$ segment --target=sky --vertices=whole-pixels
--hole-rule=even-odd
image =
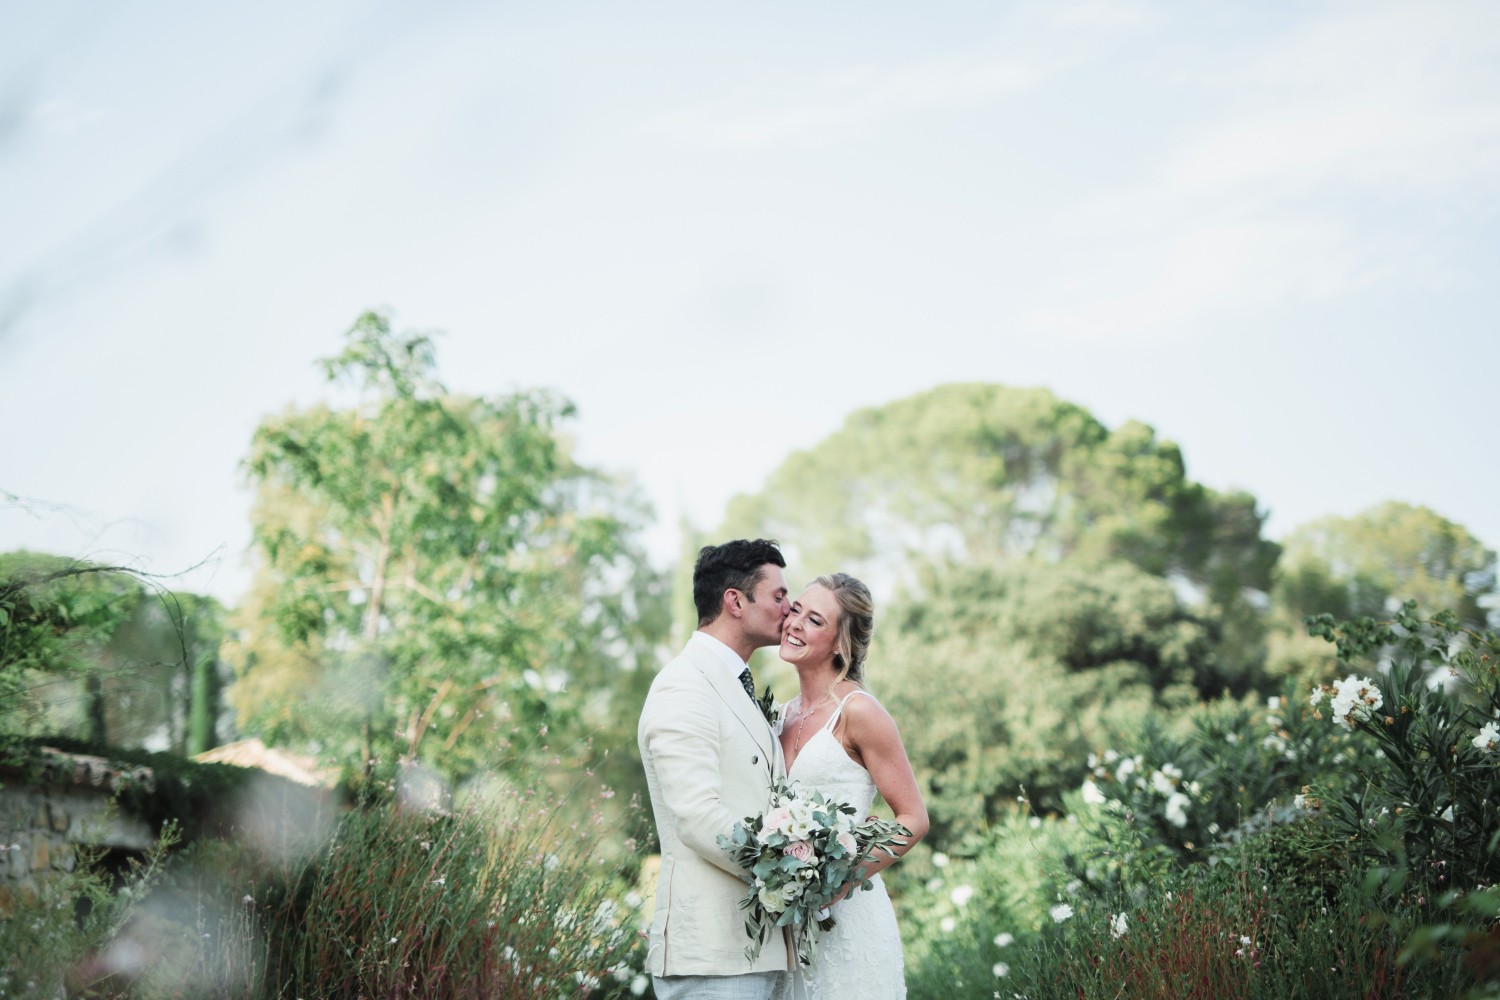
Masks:
[[[1500,5],[1483,2],[1155,2],[620,4],[62,2],[0,5],[0,551],[22,547],[134,565],[233,602],[248,583],[249,495],[240,463],[261,417],[332,396],[314,368],[364,309],[389,309],[398,329],[438,331],[439,373],[454,390],[483,393],[550,387],[579,408],[567,429],[582,460],[636,482],[657,511],[644,539],[663,564],[676,554],[680,522],[712,528],[732,495],[758,490],[786,455],[828,437],[850,413],[955,381],[1046,387],[1112,426],[1139,419],[1182,447],[1192,479],[1257,496],[1273,538],[1323,515],[1349,516],[1390,498],[1428,506],[1500,546],[1500,467],[1493,434],[1500,353]]]

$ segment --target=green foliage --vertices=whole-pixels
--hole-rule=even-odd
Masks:
[[[140,586],[119,567],[103,567],[39,553],[19,551],[0,554],[0,726],[14,732],[36,723],[44,714],[49,686],[84,676],[91,668],[90,654],[106,641],[133,608]]]
[[[155,739],[180,751],[188,748],[187,722],[193,698],[200,700],[200,713],[210,719],[217,714],[218,648],[223,632],[221,607],[211,598],[167,591],[151,578],[123,567],[104,566],[36,553],[14,552],[0,555],[0,732],[59,731],[103,744],[140,745]]]
[[[1154,576],[1179,578],[1198,589],[1227,632],[1222,654],[1234,677],[1253,664],[1260,639],[1256,616],[1245,611],[1245,592],[1268,589],[1278,549],[1259,535],[1263,518],[1249,495],[1216,493],[1188,479],[1180,451],[1135,421],[1110,431],[1082,408],[1059,400],[1046,390],[969,384],[946,386],[851,415],[840,430],[809,450],[794,453],[772,474],[764,490],[732,500],[719,534],[776,537],[787,544],[791,563],[811,575],[836,569],[860,575],[880,594],[915,580],[921,567],[946,563],[999,567],[1021,560],[1125,561]]]
[[[1450,611],[1420,618],[1410,602],[1391,620],[1312,618],[1311,632],[1334,642],[1348,675],[1309,699],[1304,685],[1261,703],[1228,699],[1191,711],[1188,726],[1152,728],[1091,759],[1089,784],[1068,800],[1068,823],[1037,820],[1036,839],[1053,841],[1046,870],[1072,872],[1071,882],[1050,885],[1062,910],[1005,926],[981,918],[994,891],[977,887],[966,908],[931,932],[932,901],[946,885],[899,897],[904,915],[928,914],[909,956],[912,996],[938,996],[946,980],[1033,998],[1148,997],[1493,997],[1500,988],[1500,897],[1495,890],[1500,823],[1493,806],[1500,788],[1500,636],[1463,626]],[[996,842],[986,843],[965,870],[1018,867]],[[991,934],[1014,934],[1003,950]]]
[[[1317,789],[1327,814],[1330,838],[1346,840],[1362,866],[1391,868],[1404,876],[1392,885],[1403,897],[1434,897],[1453,889],[1467,890],[1500,882],[1500,664],[1500,634],[1461,627],[1457,615],[1443,611],[1430,618],[1417,617],[1415,602],[1407,602],[1393,620],[1381,621],[1366,618],[1337,624],[1329,615],[1311,619],[1311,631],[1336,643],[1340,662],[1353,666],[1375,660],[1365,668],[1380,678],[1378,703],[1372,694],[1341,721],[1373,747],[1375,762],[1366,761],[1352,780],[1327,782]],[[1319,702],[1337,716],[1339,709],[1325,700]]]
[[[815,447],[789,456],[761,493],[733,500],[722,533],[768,533],[790,544],[797,563],[821,571],[835,567],[878,582],[938,554],[984,566],[1026,556],[1054,559],[1072,555],[1124,559],[1158,576],[1177,571],[1208,587],[1223,577],[1238,587],[1267,586],[1276,548],[1259,538],[1260,518],[1248,496],[1219,496],[1186,479],[1180,451],[1137,422],[1110,431],[1081,407],[1058,400],[1047,390],[973,384],[950,385],[849,416],[843,428]]]
[[[630,538],[644,511],[635,498],[570,460],[556,426],[573,412],[569,404],[542,392],[476,398],[449,394],[435,378],[433,343],[425,336],[398,337],[382,315],[367,313],[350,329],[345,352],[322,363],[329,378],[357,389],[359,402],[343,410],[318,405],[266,420],[256,431],[246,469],[255,488],[254,541],[259,562],[253,591],[239,613],[238,681],[232,694],[242,725],[346,763],[418,757],[456,778],[475,773],[500,759],[511,730],[548,725],[562,734],[611,717],[610,690],[617,679],[654,659],[653,643],[665,621],[663,587]]]
[[[988,984],[1000,985],[991,969],[995,962],[1010,962],[1048,916],[1048,910],[1071,884],[1065,858],[1086,849],[1090,841],[1087,831],[1075,822],[1027,817],[1018,809],[1010,809],[995,823],[969,859],[916,849],[886,873],[887,883],[899,909],[907,970],[907,983],[912,996],[984,996]]]
[[[1466,626],[1480,629],[1486,625],[1488,599],[1496,593],[1496,555],[1461,526],[1424,507],[1389,501],[1349,518],[1326,517],[1299,528],[1287,539],[1274,590],[1275,602],[1298,620],[1305,615],[1328,614],[1341,619],[1387,615],[1393,602],[1413,601],[1428,613],[1447,608]]]
[[[1059,807],[1062,793],[1082,781],[1088,751],[1106,744],[1114,732],[1132,730],[1154,710],[1182,706],[1196,700],[1194,666],[1212,659],[1207,630],[1179,601],[1169,583],[1122,562],[1089,567],[1072,561],[1054,564],[1028,561],[1009,568],[952,567],[925,577],[920,597],[900,598],[880,622],[876,657],[867,670],[868,681],[900,720],[921,720],[921,725],[903,725],[903,736],[920,779],[928,786],[934,841],[964,853],[963,838],[977,836],[1004,812],[1023,785],[1042,810]]]

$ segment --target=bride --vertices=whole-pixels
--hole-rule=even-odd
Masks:
[[[928,815],[894,720],[863,686],[863,667],[873,631],[873,602],[867,586],[849,575],[841,573],[818,577],[797,599],[783,625],[779,653],[799,673],[800,693],[786,708],[780,736],[790,779],[854,805],[860,818],[867,816],[877,791],[912,836],[895,850],[902,855],[928,832]],[[813,965],[795,973],[794,994],[816,1000],[882,1000],[906,997],[901,946],[893,907],[877,873],[897,859],[878,851],[864,866],[874,885],[871,891],[855,889],[832,907],[836,927],[820,936]]]

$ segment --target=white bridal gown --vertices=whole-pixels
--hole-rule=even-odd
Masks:
[[[836,925],[831,931],[819,933],[814,964],[794,973],[793,998],[812,1000],[891,1000],[906,997],[904,963],[894,909],[878,873],[870,890],[856,889],[831,909]],[[870,773],[850,757],[832,731],[849,697],[871,695],[857,690],[840,701],[829,721],[808,740],[796,758],[788,775],[802,786],[854,805],[858,821],[868,816],[877,791]]]

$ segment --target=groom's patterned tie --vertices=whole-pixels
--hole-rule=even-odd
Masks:
[[[739,676],[740,683],[749,697],[754,701],[755,695],[753,677],[748,665]]]

